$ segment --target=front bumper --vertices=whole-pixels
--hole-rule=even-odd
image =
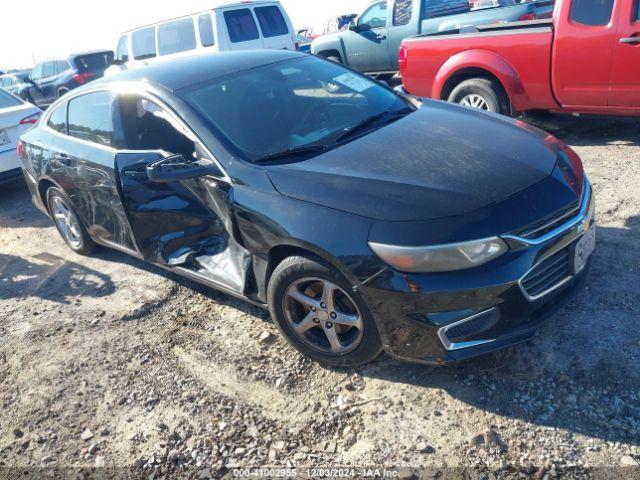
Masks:
[[[570,300],[579,290],[589,269],[591,257],[580,271],[574,271],[574,258],[577,245],[595,225],[595,202],[588,181],[580,208],[574,217],[540,236],[532,239],[509,235],[502,236],[511,248],[508,253],[484,266],[467,271],[433,274],[407,274],[388,269],[359,288],[370,308],[378,326],[386,351],[396,358],[420,363],[443,364],[465,360],[526,341],[534,336],[539,325]]]

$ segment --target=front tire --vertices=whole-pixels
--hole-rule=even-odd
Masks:
[[[89,235],[66,195],[59,189],[55,187],[50,187],[47,192],[47,206],[50,214],[58,231],[65,242],[73,251],[81,255],[88,255],[92,253],[95,247],[95,244]]]
[[[341,58],[338,56],[334,55],[330,55],[324,58],[335,63],[341,64],[343,63]]]
[[[274,271],[268,284],[268,299],[271,317],[282,334],[294,348],[304,355],[324,365],[336,367],[355,367],[371,362],[382,352],[382,346],[377,328],[368,307],[358,292],[353,291],[353,286],[337,272],[320,260],[301,256],[294,256],[284,260]]]
[[[469,107],[492,112],[508,116],[511,112],[510,103],[508,98],[501,85],[494,80],[486,78],[472,78],[462,82],[453,89],[448,99],[449,102],[458,104]]]

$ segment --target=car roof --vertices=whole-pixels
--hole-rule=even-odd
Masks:
[[[135,27],[127,30],[121,33],[120,36],[126,35],[136,31],[172,21],[186,18],[224,8],[242,7],[281,4],[279,0],[216,0],[212,1],[212,7],[206,10],[193,12],[178,16],[159,20],[155,22]]]
[[[102,54],[115,53],[111,50],[105,49],[103,50],[94,50],[86,51],[78,53],[73,53],[65,56],[53,57],[44,59],[36,64],[36,65],[50,62],[63,60],[67,61],[72,60],[79,57],[96,54]]]
[[[123,71],[98,81],[102,83],[142,81],[160,86],[167,90],[174,91],[234,73],[282,61],[300,58],[308,58],[307,54],[285,50],[254,50],[250,51],[242,51],[199,54],[159,62],[140,68]]]

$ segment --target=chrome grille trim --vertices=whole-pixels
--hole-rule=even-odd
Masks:
[[[543,260],[539,262],[523,276],[519,283],[521,289],[528,301],[535,301],[547,295],[561,287],[573,278],[570,271],[570,247],[565,247],[552,255],[548,256]]]
[[[462,349],[493,342],[497,339],[491,339],[461,342],[451,342],[446,334],[448,330],[461,324],[469,322],[477,318],[491,313],[496,310],[496,306],[471,316],[442,327],[437,332],[438,336],[446,350],[450,351]]]
[[[587,220],[591,221],[590,208],[592,201],[592,189],[590,183],[585,177],[584,191],[578,215],[567,222],[561,225],[549,232],[537,238],[529,238],[519,235],[504,234],[501,238],[515,241],[528,246],[536,246],[544,244],[570,230],[577,227],[580,228]]]

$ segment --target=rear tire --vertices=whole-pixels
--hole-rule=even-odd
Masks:
[[[511,114],[510,102],[504,90],[500,84],[494,80],[486,78],[472,78],[462,82],[455,87],[448,98],[449,102],[496,113],[508,116]]]
[[[86,256],[91,254],[96,246],[86,230],[79,217],[71,205],[71,203],[63,191],[56,187],[51,187],[46,191],[47,207],[50,214],[58,231],[65,242],[75,253]]]
[[[333,268],[318,259],[300,256],[294,256],[286,259],[276,267],[269,282],[267,295],[271,317],[282,334],[294,348],[304,355],[324,365],[336,367],[355,367],[371,362],[382,352],[382,345],[376,325],[366,304],[358,292],[353,291],[353,286]]]

